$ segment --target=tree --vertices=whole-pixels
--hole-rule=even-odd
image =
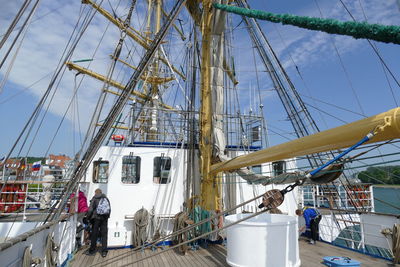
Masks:
[[[361,180],[363,183],[382,184],[400,184],[400,166],[382,166],[380,167],[369,167],[364,171],[362,171],[357,174],[357,178]]]

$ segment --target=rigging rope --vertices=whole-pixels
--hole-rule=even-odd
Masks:
[[[213,6],[218,9],[237,14],[268,21],[275,23],[287,24],[307,29],[320,31],[332,34],[348,35],[358,39],[362,38],[374,40],[386,43],[391,43],[400,44],[400,26],[390,25],[391,26],[376,24],[371,24],[363,22],[357,22],[353,21],[343,22],[332,19],[325,19],[302,16],[298,16],[287,14],[275,14],[259,10],[255,10],[214,3]]]
[[[173,232],[176,232],[185,228],[189,225],[193,223],[192,222],[189,218],[188,214],[185,212],[180,212],[174,216],[174,225]],[[176,235],[173,239],[174,243],[176,244],[180,244],[186,241],[188,236],[186,232]],[[183,254],[185,254],[188,249],[188,247],[186,244],[184,245],[179,246],[178,250]]]
[[[65,71],[64,63],[68,61],[78,42],[82,36],[88,25],[95,13],[91,15],[88,13],[85,19],[89,18],[89,21],[83,22],[84,26],[80,30],[80,32],[76,33],[75,39],[73,40],[74,35],[77,30],[79,23],[79,21],[82,16],[81,14],[80,17],[75,26],[74,30],[71,35],[67,43],[57,67],[48,86],[45,93],[42,97],[39,102],[36,106],[35,109],[26,123],[24,127],[17,138],[12,147],[5,157],[4,162],[8,160],[27,129],[32,127],[38,116],[44,104],[48,98],[51,91],[59,76],[62,71]],[[3,191],[10,177],[7,177],[0,190]]]
[[[395,224],[393,228],[392,235],[392,242],[393,259],[393,263],[398,264],[396,263],[400,263],[400,224]]]
[[[74,168],[73,174],[73,178],[71,178],[70,182],[64,189],[62,193],[61,203],[57,202],[52,208],[52,210],[56,209],[56,205],[58,205],[58,209],[56,213],[48,216],[46,220],[51,219],[55,219],[61,215],[61,213],[67,202],[69,193],[75,188],[85,172],[88,166],[94,157],[112,126],[115,120],[125,106],[132,92],[137,85],[139,79],[149,64],[158,49],[168,30],[177,16],[185,1],[186,0],[178,0],[171,11],[170,17],[157,34],[149,48],[141,59],[136,71],[134,72],[122,93],[118,98],[117,102],[114,104],[105,121],[96,134],[93,140],[82,157],[79,165]]]
[[[400,87],[400,83],[394,75],[390,68],[389,67],[384,60],[380,53],[376,44],[371,44],[373,43],[369,40],[367,40],[369,44],[375,53],[378,57],[384,68],[385,69],[388,71],[390,75],[398,86]],[[350,11],[342,0],[340,0],[341,3],[350,16],[353,20],[354,21],[356,21],[355,17],[352,15]],[[363,10],[363,14],[364,12],[364,10],[360,2],[361,9]],[[364,15],[365,19],[367,20],[365,13]],[[386,77],[386,72],[385,75]],[[396,102],[397,104],[397,101]]]
[[[146,243],[146,246],[151,246],[163,241],[167,240],[183,233],[189,232],[191,230],[203,224],[215,219],[219,218],[219,217],[229,213],[258,199],[265,196],[263,194],[248,200],[231,208],[227,209],[196,223],[190,225],[184,228],[172,233],[162,237],[158,238],[158,239],[148,243]],[[114,259],[121,257],[125,257],[126,255],[130,254],[130,252],[114,257]],[[141,247],[137,247],[132,250],[132,251],[136,251],[141,250]],[[212,233],[208,233],[204,236],[206,236]],[[194,241],[193,239],[189,242]]]
[[[147,240],[147,229],[149,218],[149,214],[147,210],[143,208],[142,208],[135,213],[134,218],[134,227],[133,240],[133,244],[136,248],[137,247],[144,245]]]
[[[34,15],[41,0],[37,0],[36,3],[35,3],[23,24],[22,27],[17,34],[8,50],[7,51],[0,64],[0,70],[10,53],[18,39],[21,33],[22,34],[24,31],[27,24],[28,26],[30,22],[33,15]]]
[[[45,262],[47,267],[55,267],[57,263],[58,249],[51,234],[48,234],[46,242],[45,257]]]
[[[33,0],[25,0],[25,1],[16,15],[6,32],[2,37],[3,37],[1,41],[0,42],[0,49],[1,49],[15,27],[23,14],[28,6],[31,4],[29,3]]]

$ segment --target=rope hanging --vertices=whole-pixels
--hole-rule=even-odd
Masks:
[[[50,234],[48,234],[46,241],[45,258],[46,266],[49,267],[53,267],[57,266],[57,262],[58,252],[59,249],[55,243],[52,235]]]
[[[134,214],[134,223],[133,240],[133,244],[135,247],[139,247],[143,245],[147,240],[148,236],[147,235],[147,229],[149,217],[149,212],[145,209],[143,208],[139,210]]]
[[[392,235],[392,243],[393,259],[393,263],[396,264],[400,263],[400,224],[396,224],[393,226]]]
[[[315,18],[304,16],[298,16],[287,14],[275,14],[259,10],[255,10],[220,4],[214,3],[214,8],[220,9],[232,13],[245,16],[277,23],[287,24],[311,30],[315,30],[333,34],[337,34],[351,36],[357,39],[362,38],[388,43],[400,44],[400,26],[389,25],[391,26],[376,24],[371,24],[364,22],[356,22],[352,21],[348,22],[343,22],[332,19]]]

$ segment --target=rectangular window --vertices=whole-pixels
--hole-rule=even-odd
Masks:
[[[159,184],[165,184],[170,183],[170,176],[171,162],[171,158],[169,157],[165,157],[161,156],[163,157],[155,157],[154,160],[153,178],[153,182]]]
[[[108,182],[109,170],[109,162],[107,161],[99,160],[93,162],[93,174],[92,179],[93,183],[106,183]]]
[[[284,173],[285,171],[286,173],[286,162],[284,161],[276,161],[278,162],[273,162],[272,165],[272,172],[273,176],[277,176]]]
[[[122,170],[121,179],[122,183],[132,184],[136,184],[140,182],[140,172],[141,158],[137,156],[134,156],[130,155],[128,156],[123,156],[122,161]]]
[[[256,165],[251,167],[252,172],[256,174],[260,174],[261,176],[262,172],[261,165]]]
[[[251,128],[251,133],[252,143],[256,142],[261,141],[261,126],[255,126]]]

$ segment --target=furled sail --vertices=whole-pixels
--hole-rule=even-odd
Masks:
[[[268,176],[254,173],[250,168],[245,167],[235,170],[235,172],[250,184],[261,184],[265,185],[272,184],[286,184],[301,181],[305,184],[319,184],[331,182],[338,178],[343,172],[344,168],[344,163],[339,163],[337,164],[333,164],[329,166],[322,171],[311,177],[307,176],[308,172],[303,171],[287,172],[281,174],[273,177]],[[225,156],[221,156],[222,161],[226,161],[231,159]]]
[[[214,11],[212,31],[211,45],[212,49],[211,54],[211,80],[212,102],[212,107],[213,113],[212,117],[213,131],[213,159],[217,159],[224,154],[226,143],[225,135],[223,129],[223,116],[224,108],[223,104],[224,100],[223,90],[224,80],[223,81],[224,75],[223,63],[224,57],[224,35],[226,16],[226,12],[215,9]],[[226,0],[221,0],[220,3],[226,3]]]
[[[237,157],[231,160],[215,164],[211,168],[211,173],[215,173],[223,171],[232,171],[247,166],[251,166],[262,163],[276,161],[304,155],[345,148],[353,145],[370,132],[377,132],[375,137],[366,143],[372,143],[400,138],[400,108],[396,108],[386,112],[373,116],[348,124],[324,131],[265,149],[245,155]]]

